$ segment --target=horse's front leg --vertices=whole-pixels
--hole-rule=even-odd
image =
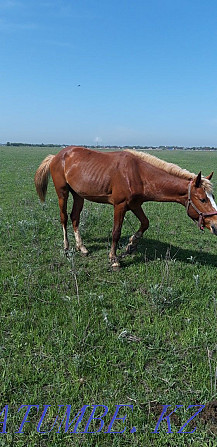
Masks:
[[[130,208],[131,210],[140,221],[141,223],[139,230],[133,235],[130,237],[129,242],[126,248],[126,254],[130,254],[136,251],[138,242],[139,240],[142,236],[144,232],[148,229],[149,225],[149,221],[147,217],[145,215],[140,204],[136,206],[131,206]]]
[[[117,245],[120,238],[122,225],[126,211],[126,206],[125,202],[117,205],[114,205],[114,222],[112,236],[112,244],[111,249],[109,254],[109,258],[111,262],[111,265],[114,270],[117,270],[120,266],[120,264],[116,254]]]

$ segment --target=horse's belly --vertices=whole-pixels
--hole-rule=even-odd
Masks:
[[[87,169],[81,169],[73,167],[66,173],[66,181],[75,192],[82,197],[86,199],[106,203],[108,202],[108,196],[110,196],[112,192],[111,177],[102,173],[98,169],[98,171]]]
[[[85,199],[89,201],[100,203],[114,204],[113,203],[113,201],[111,195],[104,196],[106,195],[98,196],[100,195],[96,196],[92,196],[89,195],[85,196],[81,196]]]

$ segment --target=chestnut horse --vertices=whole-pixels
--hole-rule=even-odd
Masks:
[[[82,241],[79,231],[79,220],[85,199],[96,202],[111,204],[114,208],[114,222],[112,236],[112,244],[109,256],[113,269],[119,268],[119,261],[116,255],[116,250],[125,214],[130,209],[140,221],[140,229],[130,238],[125,253],[130,253],[135,250],[139,239],[148,228],[149,222],[142,208],[142,203],[147,201],[176,202],[185,206],[188,216],[198,223],[199,228],[207,227],[213,234],[217,235],[217,209],[212,192],[212,186],[210,182],[213,172],[206,178],[201,176],[201,172],[197,175],[181,168],[174,164],[165,162],[150,154],[129,150],[125,150],[114,152],[101,152],[81,147],[70,146],[63,149],[56,155],[48,155],[36,171],[35,178],[36,189],[41,201],[45,200],[49,176],[51,174],[59,201],[60,215],[64,238],[64,247],[67,252],[69,246],[67,232],[67,202],[70,191],[74,200],[72,211],[70,215],[75,235],[76,248],[86,255],[88,252]]]

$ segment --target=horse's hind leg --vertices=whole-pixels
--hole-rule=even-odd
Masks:
[[[129,242],[126,248],[126,254],[130,254],[136,251],[138,242],[139,240],[142,236],[144,232],[148,229],[149,225],[149,221],[147,217],[145,215],[141,206],[142,205],[136,206],[131,206],[130,209],[140,221],[141,223],[139,230],[133,235],[130,237]]]
[[[60,213],[60,218],[63,229],[64,243],[64,248],[66,252],[69,248],[69,245],[67,233],[67,223],[68,219],[67,210],[67,203],[69,192],[67,185],[64,185],[66,186],[56,189],[58,197]]]
[[[72,211],[70,215],[70,216],[72,223],[75,237],[76,245],[77,250],[81,251],[82,254],[86,256],[88,254],[88,250],[86,248],[83,244],[80,234],[79,230],[80,214],[83,208],[84,200],[82,197],[78,196],[78,194],[73,191],[72,193],[73,195],[74,201]]]

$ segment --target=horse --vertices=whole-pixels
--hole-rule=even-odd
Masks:
[[[126,250],[126,254],[130,254],[136,250],[137,243],[149,226],[149,221],[142,208],[142,204],[147,201],[168,202],[175,202],[185,206],[187,214],[192,220],[197,222],[200,229],[208,228],[213,234],[217,235],[217,206],[214,199],[211,181],[213,173],[206,177],[202,176],[201,171],[197,175],[172,163],[166,162],[150,154],[129,149],[113,152],[103,152],[81,147],[70,146],[62,149],[57,155],[48,155],[41,163],[35,174],[35,182],[36,190],[41,201],[45,201],[49,177],[50,173],[59,199],[60,219],[63,228],[64,248],[67,253],[69,249],[69,245],[67,233],[67,201],[70,192],[74,198],[73,207],[70,216],[75,235],[76,247],[83,255],[87,255],[88,251],[82,241],[79,230],[80,215],[84,203],[84,199],[95,202],[114,205],[114,219],[112,235],[112,243],[109,255],[111,265],[114,270],[118,269],[120,265],[116,252],[126,211],[132,211],[140,222],[140,227],[130,238]]]

